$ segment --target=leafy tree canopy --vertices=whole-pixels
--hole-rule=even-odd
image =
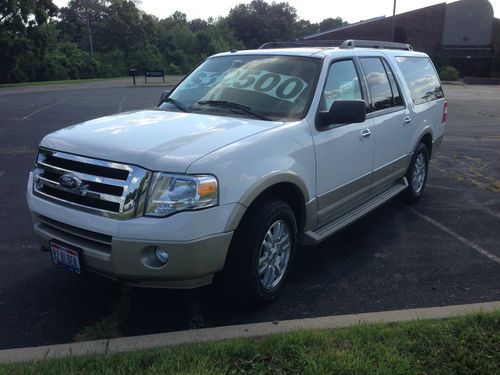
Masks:
[[[346,24],[339,18],[328,18],[317,24],[299,18],[295,9],[286,2],[267,2],[263,0],[253,0],[250,4],[236,4],[226,17],[188,20],[186,14],[178,11],[162,20],[137,8],[140,1],[120,0],[71,0],[65,7],[58,9],[51,0],[0,0],[0,82],[11,82],[106,77],[125,75],[128,67],[135,67],[142,71],[148,69],[163,69],[168,74],[185,74],[205,58],[215,53],[234,49],[255,48],[268,41],[289,40]]]

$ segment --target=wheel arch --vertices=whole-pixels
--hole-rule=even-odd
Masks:
[[[311,219],[311,210],[307,208],[310,198],[306,185],[297,175],[289,173],[290,174],[275,174],[269,175],[262,179],[255,185],[251,187],[241,199],[240,203],[244,209],[234,216],[228,224],[232,230],[236,230],[248,213],[264,200],[274,197],[278,199],[282,199],[289,204],[296,217],[298,233],[301,233],[308,224]]]
[[[419,138],[418,142],[416,144],[414,150],[419,145],[417,144],[423,143],[427,148],[429,155],[429,159],[431,158],[433,149],[433,137],[432,133],[430,129],[426,129],[423,133]]]

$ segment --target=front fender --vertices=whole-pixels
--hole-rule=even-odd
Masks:
[[[274,185],[285,182],[293,184],[300,190],[306,203],[310,202],[315,195],[316,173],[314,151],[311,134],[307,123],[302,121],[283,125],[271,130],[241,140],[211,153],[193,163],[188,169],[188,173],[209,173],[215,175],[219,182],[219,198],[220,204],[236,203],[248,208],[256,198],[264,191]],[[234,222],[239,221],[240,217],[235,217]]]

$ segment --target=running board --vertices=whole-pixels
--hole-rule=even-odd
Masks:
[[[407,188],[408,184],[406,177],[403,177],[397,184],[382,193],[373,199],[352,211],[338,218],[333,221],[314,230],[308,231],[304,233],[303,244],[306,245],[311,245],[319,243],[345,227],[373,210],[389,200]]]

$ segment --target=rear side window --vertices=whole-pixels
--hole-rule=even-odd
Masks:
[[[425,57],[396,57],[396,60],[401,70],[410,90],[413,101],[417,105],[444,97],[444,94],[436,72],[429,58]]]
[[[394,106],[404,106],[404,103],[398,86],[391,68],[389,67],[388,63],[384,60],[382,60],[388,76],[392,91],[393,97],[393,101]]]
[[[399,94],[399,91],[395,82],[391,84],[388,74],[380,58],[376,57],[372,58],[361,58],[360,60],[365,76],[372,103],[369,111],[372,112],[386,109],[401,105],[401,98]],[[394,79],[391,72],[392,82]]]

